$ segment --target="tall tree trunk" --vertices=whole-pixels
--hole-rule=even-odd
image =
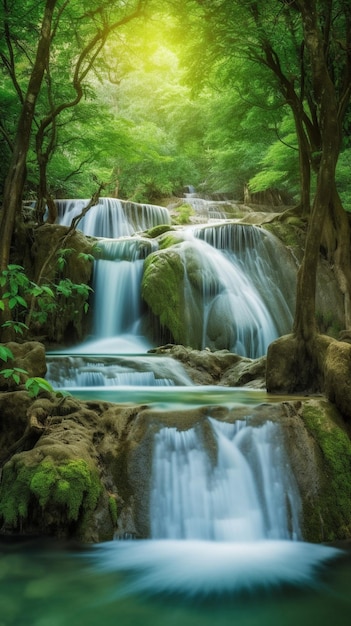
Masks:
[[[50,51],[52,19],[57,0],[46,0],[41,27],[41,31],[34,63],[30,77],[27,92],[22,107],[17,129],[12,157],[7,177],[5,182],[3,203],[0,226],[0,239],[1,243],[0,256],[0,271],[4,270],[9,262],[11,243],[15,225],[16,215],[20,216],[23,190],[26,171],[26,162],[29,146],[32,126],[36,103],[41,86]]]
[[[317,185],[306,239],[304,256],[300,270],[298,274],[295,317],[293,330],[296,338],[307,344],[313,340],[317,331],[315,316],[315,300],[318,262],[320,251],[320,246],[325,219],[332,204],[335,185],[335,169],[340,149],[341,135],[341,130],[338,118],[338,109],[335,89],[329,74],[325,58],[323,39],[319,26],[315,0],[297,0],[297,4],[301,12],[305,37],[306,49],[308,50],[311,63],[314,95],[319,109],[319,126],[321,134],[321,145],[322,149],[317,179]]]

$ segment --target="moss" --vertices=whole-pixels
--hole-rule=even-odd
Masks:
[[[164,253],[160,251],[147,257],[144,264],[144,271],[142,285],[142,295],[152,312],[154,316],[158,317],[160,326],[168,329],[177,343],[182,343],[184,339],[183,315],[184,307],[184,290],[183,286],[184,272],[183,264],[179,255],[170,251]]]
[[[117,508],[117,501],[115,496],[111,495],[110,494],[109,499],[109,510],[112,522],[114,526],[117,526],[118,517]]]
[[[319,541],[332,541],[351,537],[351,442],[344,428],[337,411],[333,406],[326,402],[322,411],[312,403],[306,403],[303,412],[303,419],[306,426],[318,445],[320,453],[320,460],[322,481],[319,500],[313,503],[309,503],[305,512],[306,537]]]
[[[4,467],[2,483],[0,489],[0,515],[9,526],[17,526],[20,521],[26,518],[30,503],[37,502],[43,511],[53,509],[62,511],[62,515],[70,522],[77,521],[80,516],[95,509],[101,490],[101,486],[97,473],[92,470],[85,461],[81,459],[69,461],[60,465],[56,465],[50,460],[42,461],[39,465],[31,466],[24,464],[19,455]]]
[[[275,221],[263,225],[263,228],[267,230],[281,240],[283,244],[291,248],[298,250],[302,249],[304,242],[304,223],[299,219],[295,217],[290,217],[285,222]]]
[[[322,334],[326,334],[337,339],[342,329],[342,325],[336,318],[334,311],[324,311],[316,310],[316,320],[319,331]]]
[[[156,238],[173,229],[172,228],[171,226],[167,224],[162,224],[154,227],[148,230],[145,234],[143,235],[149,238]]]
[[[182,225],[190,223],[190,217],[194,214],[194,210],[191,205],[187,203],[182,204],[176,208],[176,210],[178,214],[177,218],[175,220],[176,223]]]
[[[174,232],[170,234],[163,236],[159,239],[159,249],[162,250],[166,249],[178,244],[183,240],[181,236],[176,236],[178,235]]]

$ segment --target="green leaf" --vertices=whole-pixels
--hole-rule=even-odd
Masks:
[[[80,258],[86,261],[90,261],[93,262],[94,260],[94,256],[91,254],[80,252],[82,253],[79,253],[77,258]]]
[[[13,375],[14,371],[12,368],[10,369],[5,369],[0,371],[0,374],[6,379],[10,378]]]
[[[31,377],[25,382],[25,386],[29,393],[31,397],[36,397],[40,391],[46,391],[53,392],[54,390],[51,384],[46,380],[40,377]]]
[[[24,299],[23,297],[17,295],[16,297],[17,301],[17,303],[22,305],[22,306],[26,308],[28,307],[27,303]]]
[[[12,271],[16,270],[17,271],[24,271],[24,267],[20,265],[12,264],[10,264],[6,267],[8,267],[8,270]]]
[[[54,294],[53,290],[49,287],[45,285],[43,286],[42,287],[42,292],[48,295],[53,298],[55,297]]]
[[[14,357],[14,356],[11,350],[6,346],[0,345],[0,359],[4,361],[5,362],[7,362],[8,359],[13,359]]]

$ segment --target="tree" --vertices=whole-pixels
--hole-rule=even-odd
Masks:
[[[29,145],[36,103],[48,61],[52,34],[52,25],[54,13],[58,0],[46,0],[43,11],[40,34],[34,62],[23,101],[17,127],[16,135],[14,139],[12,157],[5,183],[3,202],[0,225],[0,239],[2,243],[0,255],[0,271],[5,270],[9,262],[10,249],[16,216],[20,214],[23,187],[25,182],[26,166],[26,161]],[[7,3],[5,3],[5,17],[8,26],[8,10]]]
[[[294,333],[298,348],[297,367],[301,373],[299,385],[306,386],[317,368],[315,344],[317,329],[315,317],[315,296],[318,261],[322,242],[329,258],[335,265],[335,272],[345,299],[345,326],[350,327],[351,262],[350,257],[350,230],[348,218],[341,204],[336,185],[336,166],[342,145],[343,131],[349,108],[351,91],[351,14],[347,0],[285,0],[277,1],[220,0],[214,3],[206,0],[188,0],[186,4],[189,16],[188,31],[195,21],[202,24],[201,36],[197,33],[192,50],[196,75],[204,73],[209,66],[229,77],[240,57],[265,68],[273,78],[286,106],[290,108],[294,120],[299,154],[300,187],[301,191],[300,211],[308,220],[308,226],[304,258],[298,275]],[[316,185],[311,206],[311,170],[316,173]],[[183,11],[182,20],[187,19]]]
[[[141,14],[147,0],[133,0],[115,3],[113,7],[108,1],[82,2],[75,0],[46,0],[40,15],[40,32],[34,60],[27,69],[29,76],[25,90],[21,87],[17,71],[15,48],[16,38],[12,36],[11,29],[14,19],[10,12],[7,0],[3,0],[3,25],[8,52],[2,54],[3,67],[10,76],[20,102],[20,109],[16,132],[12,144],[12,156],[4,187],[3,202],[0,225],[0,238],[2,242],[0,257],[0,271],[5,269],[9,261],[11,243],[16,217],[20,218],[22,197],[25,182],[27,157],[33,132],[33,122],[38,101],[46,88],[48,106],[45,113],[37,123],[36,144],[40,178],[40,195],[50,202],[50,195],[47,188],[46,175],[47,164],[56,141],[58,117],[63,111],[75,107],[83,97],[86,77],[96,63],[100,53],[110,34]],[[58,101],[59,93],[58,85],[54,88],[52,80],[55,64],[62,55],[70,71],[70,91],[67,96]],[[28,0],[26,7],[29,12],[38,9],[39,5]],[[68,46],[66,38],[69,31],[72,38],[72,45]],[[26,50],[25,57],[30,60],[30,54]],[[67,50],[71,50],[71,56],[67,58]]]

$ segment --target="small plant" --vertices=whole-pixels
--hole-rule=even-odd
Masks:
[[[0,288],[4,289],[0,302],[0,310],[4,311],[6,306],[10,310],[12,319],[2,324],[2,328],[10,328],[17,334],[23,335],[28,331],[32,320],[42,325],[47,321],[49,314],[53,313],[59,309],[59,297],[70,298],[75,295],[79,295],[87,300],[92,289],[86,284],[76,284],[67,278],[63,278],[56,284],[50,285],[46,284],[40,285],[30,280],[26,275],[23,267],[19,265],[10,265],[0,275]],[[61,271],[66,261],[65,257],[74,250],[69,249],[59,250],[58,265]],[[94,259],[93,255],[81,253],[77,256],[89,261]],[[83,307],[85,313],[87,313],[89,305],[86,300]]]
[[[176,209],[179,215],[178,216],[177,220],[178,224],[182,225],[190,223],[190,216],[194,214],[194,211],[191,205],[184,203]]]
[[[54,390],[52,386],[49,382],[44,379],[40,377],[29,377],[25,383],[25,386],[29,393],[30,397],[37,397],[41,391],[45,391],[54,392]]]
[[[7,360],[9,359],[13,359],[14,357],[12,352],[7,346],[1,345],[0,346],[0,359],[5,362],[9,361]]]
[[[12,379],[17,385],[20,383],[20,375],[23,374],[28,374],[27,370],[25,370],[21,368],[14,367],[12,368],[8,368],[0,371],[0,373],[5,379],[10,380]]]

